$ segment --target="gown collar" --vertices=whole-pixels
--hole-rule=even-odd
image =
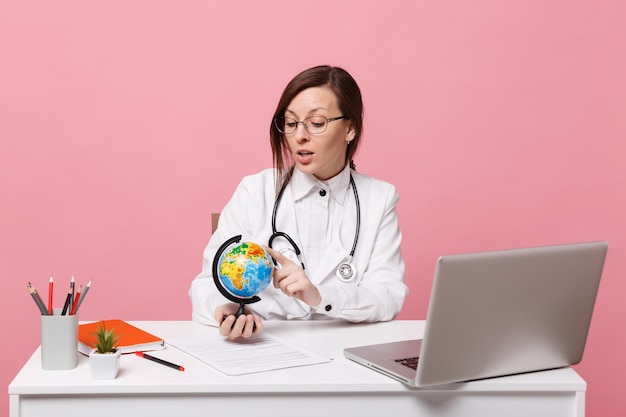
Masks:
[[[347,163],[343,170],[335,176],[325,181],[321,181],[312,175],[304,173],[295,167],[290,183],[291,190],[295,201],[301,200],[313,192],[323,189],[330,191],[330,195],[340,204],[343,205],[350,181],[351,169]]]

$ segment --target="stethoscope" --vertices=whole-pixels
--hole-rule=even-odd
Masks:
[[[352,282],[356,277],[357,272],[355,267],[352,262],[358,240],[360,228],[360,204],[357,189],[351,173],[350,175],[350,184],[352,188],[356,205],[356,229],[352,247],[347,259],[337,267],[336,274],[340,281],[345,282]],[[295,242],[287,233],[277,231],[276,224],[276,216],[279,205],[288,182],[286,182],[281,188],[274,204],[271,223],[273,233],[269,239],[268,246],[272,249],[272,244],[275,238],[281,237],[288,241],[296,255],[303,269],[306,269],[301,257],[301,250]]]

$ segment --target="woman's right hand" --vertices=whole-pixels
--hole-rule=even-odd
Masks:
[[[257,334],[261,333],[263,326],[261,318],[248,311],[247,310],[245,315],[241,315],[236,320],[235,315],[239,307],[237,304],[229,303],[217,307],[214,314],[214,318],[218,322],[220,335],[228,337],[231,341],[241,337],[248,338],[253,334]]]

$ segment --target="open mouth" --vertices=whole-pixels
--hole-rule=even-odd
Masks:
[[[314,152],[309,151],[305,150],[301,150],[296,153],[297,157],[297,161],[298,160],[300,164],[308,164],[312,162],[313,160]]]

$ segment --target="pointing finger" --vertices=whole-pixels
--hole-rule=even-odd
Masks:
[[[294,263],[291,260],[278,251],[273,249],[266,246],[262,247],[270,254],[272,258],[282,266],[284,267],[287,263]]]

